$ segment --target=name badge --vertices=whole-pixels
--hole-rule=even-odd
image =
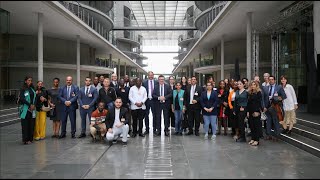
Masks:
[[[198,93],[197,92],[193,95],[198,96]]]
[[[278,96],[278,93],[275,93],[274,96]]]
[[[28,96],[29,94],[27,91],[25,94],[24,92],[24,96]]]
[[[122,89],[121,92],[125,92],[125,89]]]
[[[75,95],[74,91],[72,94],[73,98]]]
[[[220,93],[218,96],[219,97],[221,97]]]
[[[179,99],[182,101],[185,99],[181,98]]]
[[[121,122],[125,122],[125,118],[121,118]]]
[[[91,92],[89,95],[88,93],[88,97],[92,97],[92,96]]]

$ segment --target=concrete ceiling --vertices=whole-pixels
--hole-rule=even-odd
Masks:
[[[59,38],[67,40],[76,41],[76,35],[80,35],[81,43],[87,44],[96,49],[96,57],[109,58],[109,54],[112,54],[112,59],[116,61],[116,63],[118,58],[123,66],[125,62],[129,66],[135,67],[141,72],[146,72],[143,68],[133,61],[126,55],[101,36],[76,16],[63,7],[59,2],[55,1],[16,1],[1,1],[0,4],[1,8],[10,12],[10,34],[24,34],[37,36],[38,19],[36,14],[39,12],[43,13],[43,31],[44,36]]]

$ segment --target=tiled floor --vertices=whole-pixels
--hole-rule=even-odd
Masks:
[[[193,136],[178,136],[172,135],[169,137],[154,137],[150,134],[143,138],[138,136],[135,138],[129,138],[128,145],[125,147],[118,143],[110,147],[105,143],[92,143],[90,137],[83,139],[71,139],[70,132],[70,124],[67,125],[67,138],[60,140],[51,138],[52,132],[52,123],[49,119],[47,122],[47,139],[36,142],[30,145],[22,145],[21,140],[21,127],[20,123],[0,128],[0,157],[1,165],[0,178],[99,178],[103,179],[116,178],[234,178],[319,178],[320,158],[319,158],[282,141],[278,142],[272,142],[261,140],[261,145],[258,147],[252,147],[245,143],[240,143],[234,142],[230,135],[226,136],[217,136],[216,141],[204,140],[204,134],[200,133],[200,137]],[[78,118],[77,125],[78,135],[80,128],[80,118]]]

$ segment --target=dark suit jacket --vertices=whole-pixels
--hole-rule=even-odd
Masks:
[[[71,87],[70,93],[70,97],[68,100],[67,91],[67,87],[66,85],[60,89],[59,97],[58,97],[60,100],[62,104],[63,109],[66,110],[68,108],[71,110],[73,110],[77,109],[78,105],[77,98],[78,100],[79,88],[77,86],[72,84]],[[72,104],[68,107],[65,104],[66,101],[70,101],[71,103]]]
[[[89,94],[93,95],[91,97],[87,96],[85,91],[85,87],[80,88],[79,94],[78,95],[78,99],[80,107],[81,109],[83,105],[88,105],[90,106],[89,110],[93,110],[95,109],[94,105],[96,102],[98,98],[98,94],[97,89],[93,86],[91,86],[89,91]]]
[[[113,126],[115,119],[115,107],[114,107],[109,110],[108,111],[105,121],[107,130],[108,129],[111,128],[113,128]],[[119,115],[119,119],[121,122],[121,118],[125,118],[125,120],[124,124],[128,124],[129,120],[128,112],[127,114],[128,109],[124,107],[122,107],[121,106]]]
[[[119,87],[119,82],[117,80],[116,85],[114,85],[112,80],[110,80],[110,87],[116,88],[115,89]]]
[[[185,105],[187,108],[188,109],[192,108],[197,109],[201,109],[200,100],[202,91],[202,87],[198,85],[196,85],[195,92],[196,93],[197,91],[198,95],[195,94],[193,98],[193,99],[197,101],[197,103],[192,105],[190,103],[190,99],[191,85],[188,85],[187,89],[186,87],[185,96]]]
[[[171,97],[170,100],[170,104],[173,104],[173,97]],[[173,85],[172,93],[174,89],[175,91],[176,89],[175,85]],[[172,87],[170,86],[172,85],[168,84],[170,88]]]
[[[169,85],[168,84],[164,84],[164,91],[165,103],[168,107],[169,108],[171,107],[170,104],[171,103],[172,91]],[[159,104],[160,104],[160,100],[158,100],[158,97],[160,97],[160,86],[161,85],[157,84],[154,89],[153,94],[152,96],[154,101]]]
[[[217,106],[219,102],[217,92],[213,90],[212,91],[209,99],[208,101],[207,95],[207,91],[203,91],[201,95],[200,102],[201,106],[203,110],[202,109],[202,114],[205,115],[217,115],[218,111],[217,110]],[[213,111],[212,112],[208,112],[203,109],[205,108],[210,108],[213,107]]]
[[[129,106],[128,107],[129,99],[129,92],[130,88],[128,87],[126,87],[124,88],[125,92],[122,92],[120,88],[118,88],[116,89],[116,93],[118,97],[121,97],[123,104],[123,106],[128,108]]]
[[[263,94],[262,92],[264,105],[265,108],[269,108],[271,105],[269,99],[269,90],[270,86],[264,86],[263,89]],[[283,88],[279,85],[275,85],[274,88],[274,93],[276,93],[277,91],[278,95],[279,96],[283,99],[281,100],[283,100],[287,98],[287,97]],[[272,96],[274,95],[273,93]]]
[[[143,85],[146,89],[147,93],[147,97],[149,97],[149,79],[145,80],[142,84],[142,87]],[[157,80],[154,79],[154,89],[155,87],[155,86],[159,84]]]

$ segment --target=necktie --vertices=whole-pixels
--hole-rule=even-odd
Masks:
[[[89,93],[89,87],[87,87],[86,94],[87,96]]]
[[[153,92],[153,82],[154,81],[150,80],[151,86],[151,95]]]
[[[272,84],[269,92],[269,96],[272,96],[272,91],[273,87]]]
[[[68,85],[67,90],[67,97],[69,100],[70,96],[70,87]]]

